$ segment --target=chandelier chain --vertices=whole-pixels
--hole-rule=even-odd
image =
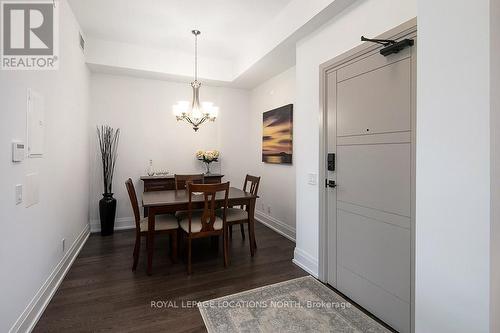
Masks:
[[[197,81],[198,75],[198,70],[197,66],[198,62],[196,61],[198,61],[197,52],[197,40],[198,36],[199,35],[195,34],[195,81]]]

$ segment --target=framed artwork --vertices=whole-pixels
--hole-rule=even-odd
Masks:
[[[279,164],[292,164],[293,142],[293,103],[285,106],[272,110],[263,113],[263,126],[262,149],[262,161],[266,163]]]

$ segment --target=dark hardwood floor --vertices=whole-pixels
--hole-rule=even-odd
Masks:
[[[172,265],[168,255],[168,238],[159,236],[155,240],[155,254],[152,276],[146,276],[146,262],[145,239],[143,240],[138,268],[135,273],[131,271],[133,246],[135,235],[133,231],[116,232],[111,237],[102,237],[98,234],[92,234],[79,255],[36,326],[34,332],[196,332],[206,332],[205,327],[195,303],[302,276],[308,274],[292,263],[294,243],[290,241],[259,223],[256,223],[256,237],[258,244],[258,249],[254,258],[250,257],[248,242],[248,237],[242,242],[239,227],[235,227],[230,252],[231,265],[224,269],[221,243],[218,250],[211,246],[210,239],[200,239],[195,242],[193,248],[193,274],[188,277],[184,261]],[[163,301],[174,307],[158,308],[150,304],[157,301]]]

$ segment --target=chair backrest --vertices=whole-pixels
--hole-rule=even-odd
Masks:
[[[125,183],[130,200],[133,210],[135,219],[136,229],[136,230],[140,230],[140,214],[138,202],[135,190],[132,179],[129,178]]]
[[[251,193],[253,195],[257,196],[261,177],[252,176],[247,174],[245,178],[243,189],[243,191]],[[245,209],[245,205],[241,205],[241,209]],[[249,188],[248,184],[250,184]]]
[[[175,180],[175,189],[177,190],[181,189],[185,189],[187,188],[187,184],[192,183],[203,184],[204,182],[204,175],[202,174],[182,175],[175,174],[174,176]]]
[[[250,175],[247,174],[245,178],[244,187],[243,186],[243,191],[251,193],[253,195],[257,195],[261,177],[258,177]],[[250,184],[250,186],[247,191],[247,185]]]
[[[190,183],[188,184],[189,200],[188,210],[189,226],[188,232],[191,233],[191,227],[193,207],[193,193],[197,192],[202,194],[204,199],[204,206],[201,218],[202,227],[200,232],[208,232],[215,231],[214,226],[216,219],[216,208],[222,208],[223,214],[223,229],[225,228],[226,220],[226,211],[228,206],[229,182],[224,183],[214,184],[196,184]],[[216,200],[218,192],[223,192],[223,197],[219,195],[218,201]]]

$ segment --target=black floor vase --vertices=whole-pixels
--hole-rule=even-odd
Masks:
[[[117,202],[115,198],[113,198],[113,193],[106,193],[108,194],[103,194],[103,198],[99,202],[99,210],[101,226],[101,235],[104,236],[112,235],[114,230],[114,226],[116,211],[116,204]]]

